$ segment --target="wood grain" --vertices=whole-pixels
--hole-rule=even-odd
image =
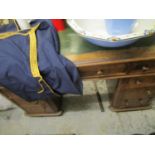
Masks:
[[[62,110],[60,109],[61,103],[61,98],[55,97],[54,96],[50,98],[48,98],[45,100],[38,100],[30,102],[29,102],[18,96],[12,92],[7,89],[3,87],[1,87],[0,92],[0,93],[6,97],[14,103],[25,111],[27,115],[34,116],[57,116],[62,114]]]

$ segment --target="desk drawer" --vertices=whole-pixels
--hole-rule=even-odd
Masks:
[[[121,109],[122,108],[138,108],[148,106],[151,104],[150,101],[153,98],[154,94],[154,88],[152,87],[145,87],[147,88],[137,89],[131,89],[123,91],[120,91],[119,94],[115,95],[112,103],[112,107],[115,108]]]
[[[155,80],[154,79],[153,77],[143,77],[139,78],[136,78],[120,79],[114,91],[113,92],[113,96],[111,106],[114,108],[120,109],[123,108],[135,108],[146,107],[150,105],[151,104],[150,100],[155,96],[155,85],[154,85],[151,83]],[[137,79],[142,81],[143,84],[139,84],[142,86],[140,86],[136,84],[135,85],[135,81],[137,81]]]
[[[144,74],[142,75],[150,73],[155,73],[155,61],[144,61],[142,62],[136,62],[128,63],[126,66],[126,72],[125,70],[126,74],[128,74],[139,75]]]
[[[121,89],[124,90],[132,89],[136,88],[140,88],[145,87],[155,86],[155,76],[147,76],[145,77],[140,77],[126,78],[122,80],[121,81],[120,86],[121,84]]]
[[[125,73],[126,65],[124,64],[114,64],[116,65],[112,64],[113,65],[109,64],[111,65],[98,65],[86,66],[82,67],[79,69],[81,77],[85,79],[86,77],[86,79],[89,78],[97,78],[109,76],[121,76],[127,74]]]
[[[117,64],[108,64],[104,65],[98,64],[100,65],[83,66],[79,67],[79,71],[81,76],[81,78],[85,79],[98,78],[116,78],[129,77],[140,76],[144,76],[148,74],[155,74],[155,61],[143,61],[141,62],[133,62]]]

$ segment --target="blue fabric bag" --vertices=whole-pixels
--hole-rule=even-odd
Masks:
[[[79,76],[78,70],[76,69],[75,65],[60,54],[59,41],[57,34],[52,24],[47,20],[34,20],[31,24],[31,29],[22,31],[15,31],[15,26],[14,24],[7,26],[0,27],[0,85],[5,87],[12,91],[16,94],[29,101],[32,101],[38,99],[43,99],[48,97],[52,95],[61,95],[69,93],[78,94],[82,94],[82,82]]]

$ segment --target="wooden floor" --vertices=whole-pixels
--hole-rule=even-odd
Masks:
[[[100,107],[97,101],[97,98],[95,94],[95,90],[94,85],[92,81],[88,81],[84,82],[84,96],[74,96],[68,95],[64,97],[63,102],[63,108],[65,111],[62,117],[38,117],[37,118],[26,116],[22,110],[15,106],[12,110],[5,111],[0,113],[0,134],[60,134],[137,134],[135,133],[144,134],[148,134],[155,131],[155,109],[139,111],[127,112],[116,113],[109,110],[109,101],[107,93],[107,89],[105,85],[105,81],[101,80],[97,82],[97,84],[99,90],[102,98],[102,102],[105,108],[105,112],[101,112]],[[1,96],[0,101],[5,103],[10,102]],[[153,107],[155,107],[155,100],[153,103]]]

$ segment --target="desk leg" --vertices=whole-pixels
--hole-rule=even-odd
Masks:
[[[149,109],[151,108],[151,104],[150,102],[154,95],[155,89],[155,87],[154,87],[149,84],[150,85],[145,85],[141,84],[140,86],[134,85],[134,81],[136,81],[136,78],[128,78],[126,79],[112,80],[108,80],[107,82],[107,86],[109,91],[110,103],[110,109],[113,111],[119,112],[123,111],[140,110]],[[145,79],[146,81],[146,78]],[[149,81],[149,78],[148,79]]]
[[[101,112],[102,112],[106,111],[104,110],[104,106],[103,106],[101,97],[97,87],[96,81],[95,80],[93,81],[96,94],[97,98],[100,108]]]
[[[26,112],[27,115],[32,116],[38,117],[41,116],[58,116],[62,114],[61,105],[61,98],[56,97],[52,97],[45,100],[38,100],[31,102],[29,102],[18,96],[14,94],[14,93],[3,87],[0,87],[0,93],[12,101]]]

